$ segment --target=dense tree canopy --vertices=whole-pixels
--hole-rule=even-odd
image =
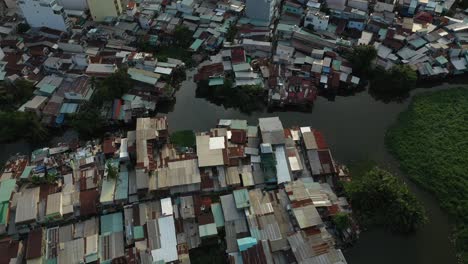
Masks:
[[[174,33],[174,37],[176,44],[180,46],[182,48],[187,48],[191,45],[192,39],[192,35],[193,33],[185,26],[181,25],[177,25],[175,28]]]
[[[360,220],[365,225],[375,225],[382,226],[394,232],[405,233],[411,232],[415,230],[425,223],[426,219],[424,211],[422,206],[404,183],[390,173],[377,167],[375,167],[363,175],[353,175],[353,181],[345,184],[345,190],[353,207],[354,211]]]
[[[261,85],[250,85],[233,87],[231,79],[226,78],[223,85],[215,86],[209,86],[207,81],[199,81],[196,93],[197,97],[205,98],[214,103],[219,105],[223,105],[226,108],[236,108],[243,112],[248,113],[262,109],[265,106],[262,100],[265,91]]]
[[[48,133],[47,129],[43,126],[39,119],[34,113],[22,112],[18,112],[0,112],[0,123],[2,124],[0,127],[0,142],[3,142],[17,140],[23,138],[30,142],[35,143],[40,142],[44,140],[48,137]]]
[[[373,46],[367,45],[359,45],[354,47],[351,53],[347,56],[352,66],[354,73],[362,77],[365,77],[369,75],[373,68],[373,62],[377,55],[377,51]]]
[[[464,262],[468,262],[468,142],[468,90],[460,88],[434,92],[416,96],[406,112],[401,113],[396,124],[390,128],[386,136],[386,141],[391,151],[400,162],[402,168],[414,181],[435,194],[441,204],[454,218],[456,222],[456,230],[455,234],[456,244],[463,257]]]
[[[101,111],[99,106],[88,103],[81,107],[79,112],[73,115],[71,119],[71,127],[78,132],[81,138],[89,139],[97,136],[103,133],[104,129],[105,120],[101,116]]]
[[[396,65],[389,70],[385,70],[380,68],[376,68],[372,75],[371,84],[370,88],[372,92],[381,95],[403,95],[407,93],[416,86],[417,78],[417,74],[412,68],[407,65]]]
[[[96,93],[93,97],[94,102],[98,104],[102,103],[104,101],[112,100],[117,98],[121,98],[121,96],[129,91],[133,86],[132,81],[125,68],[120,68],[117,72],[102,80],[96,84],[96,89],[97,87]]]

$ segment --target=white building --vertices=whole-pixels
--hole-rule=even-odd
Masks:
[[[64,7],[64,9],[69,10],[77,10],[84,11],[88,9],[88,7],[87,0],[57,0],[59,4],[60,5]]]
[[[186,14],[190,14],[190,16],[193,12],[194,2],[193,0],[180,0],[182,1],[177,1],[176,6],[178,11]]]
[[[310,25],[312,26],[314,30],[320,31],[324,31],[327,29],[329,21],[329,16],[321,12],[312,11],[308,11],[307,15],[306,15],[304,23],[304,27],[309,27]]]
[[[245,10],[247,18],[253,19],[271,22],[274,18],[276,12],[277,0],[247,0],[246,2],[246,6]]]
[[[58,5],[55,0],[42,0],[38,1],[34,0],[19,0],[18,4],[22,12],[24,17],[29,25],[34,28],[45,27],[57,30],[67,32],[71,27],[71,22],[67,17],[62,6]]]

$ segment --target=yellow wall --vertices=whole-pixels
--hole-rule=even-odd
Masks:
[[[109,16],[116,17],[122,14],[122,7],[121,0],[88,0],[88,4],[92,18],[95,21],[103,21],[105,17]]]

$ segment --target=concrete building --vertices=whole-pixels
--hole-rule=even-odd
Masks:
[[[64,9],[69,10],[78,10],[83,11],[87,9],[88,9],[88,7],[87,0],[57,0],[60,5],[64,7]]]
[[[3,0],[3,1],[5,5],[8,9],[15,9],[17,8],[17,4],[15,0]]]
[[[117,17],[121,15],[123,11],[122,8],[121,0],[88,0],[88,5],[90,10],[91,16],[94,21],[103,21],[107,17]]]
[[[309,11],[306,16],[305,19],[304,23],[304,27],[309,27],[310,25],[312,26],[314,30],[324,31],[327,29],[329,21],[329,16],[321,12]]]
[[[274,19],[276,11],[277,4],[278,0],[248,0],[246,1],[246,5],[245,12],[246,10],[246,15],[248,18],[253,19],[271,22]]]
[[[19,0],[18,4],[22,12],[24,17],[29,25],[36,28],[45,27],[57,30],[67,32],[71,27],[71,22],[67,17],[62,6],[58,5],[55,0],[43,0],[39,1],[31,0]]]

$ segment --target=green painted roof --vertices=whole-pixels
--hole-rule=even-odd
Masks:
[[[239,251],[244,251],[253,246],[257,244],[257,240],[255,238],[251,237],[245,237],[243,238],[237,239],[237,243],[239,248]]]
[[[417,49],[423,46],[427,43],[424,39],[421,38],[417,38],[419,39],[415,39],[408,42],[415,47]]]
[[[224,84],[224,79],[222,78],[211,78],[209,81],[209,86],[213,86],[222,85]]]
[[[200,238],[210,236],[215,235],[219,232],[217,232],[217,227],[215,223],[209,223],[211,224],[201,225],[199,227],[199,234]]]
[[[248,193],[247,189],[239,189],[241,190],[237,190],[233,191],[234,198],[235,200],[236,206],[238,209],[245,208],[250,206],[250,202]]]
[[[128,172],[126,171],[121,171],[119,174],[119,179],[117,182],[115,193],[115,197],[114,200],[126,200],[128,197]]]
[[[88,263],[94,262],[98,260],[98,254],[96,253],[95,253],[85,256],[85,262]]]
[[[101,216],[101,235],[107,235],[112,233],[119,232],[123,231],[123,220],[121,211],[116,213]]]
[[[232,129],[247,130],[247,121],[245,120],[241,120],[233,119],[235,120],[231,120],[231,123],[230,128]]]
[[[222,227],[225,225],[224,221],[224,217],[221,205],[220,203],[215,203],[211,204],[211,210],[214,217],[215,222],[217,227]]]
[[[233,67],[233,71],[249,71],[251,69],[251,65],[248,63],[239,63],[241,64],[236,64],[231,67]]]
[[[143,239],[144,237],[144,230],[143,226],[134,226],[133,229],[134,235],[134,239]]]
[[[60,113],[67,114],[75,113],[76,112],[78,108],[78,104],[72,103],[65,103],[61,105]]]
[[[341,65],[341,61],[337,60],[333,60],[332,64],[332,68],[337,71],[340,71]]]
[[[57,264],[57,258],[50,258],[52,259],[47,259],[45,262],[45,264]]]
[[[196,39],[192,44],[190,47],[191,50],[196,51],[199,49],[202,44],[203,44],[204,40],[198,39]]]
[[[8,219],[9,206],[9,202],[2,202],[4,203],[0,203],[0,224],[5,225],[7,223]]]
[[[448,61],[444,56],[440,56],[436,58],[437,62],[442,65],[448,63]]]
[[[15,188],[16,184],[16,180],[14,179],[8,179],[0,182],[0,203],[7,202],[10,200],[11,196],[12,193]]]
[[[280,31],[288,31],[292,33],[295,27],[294,26],[294,25],[279,23],[277,26],[277,30]]]
[[[44,84],[44,86],[43,84],[39,90],[41,93],[52,94],[57,88],[57,86],[49,84]]]

